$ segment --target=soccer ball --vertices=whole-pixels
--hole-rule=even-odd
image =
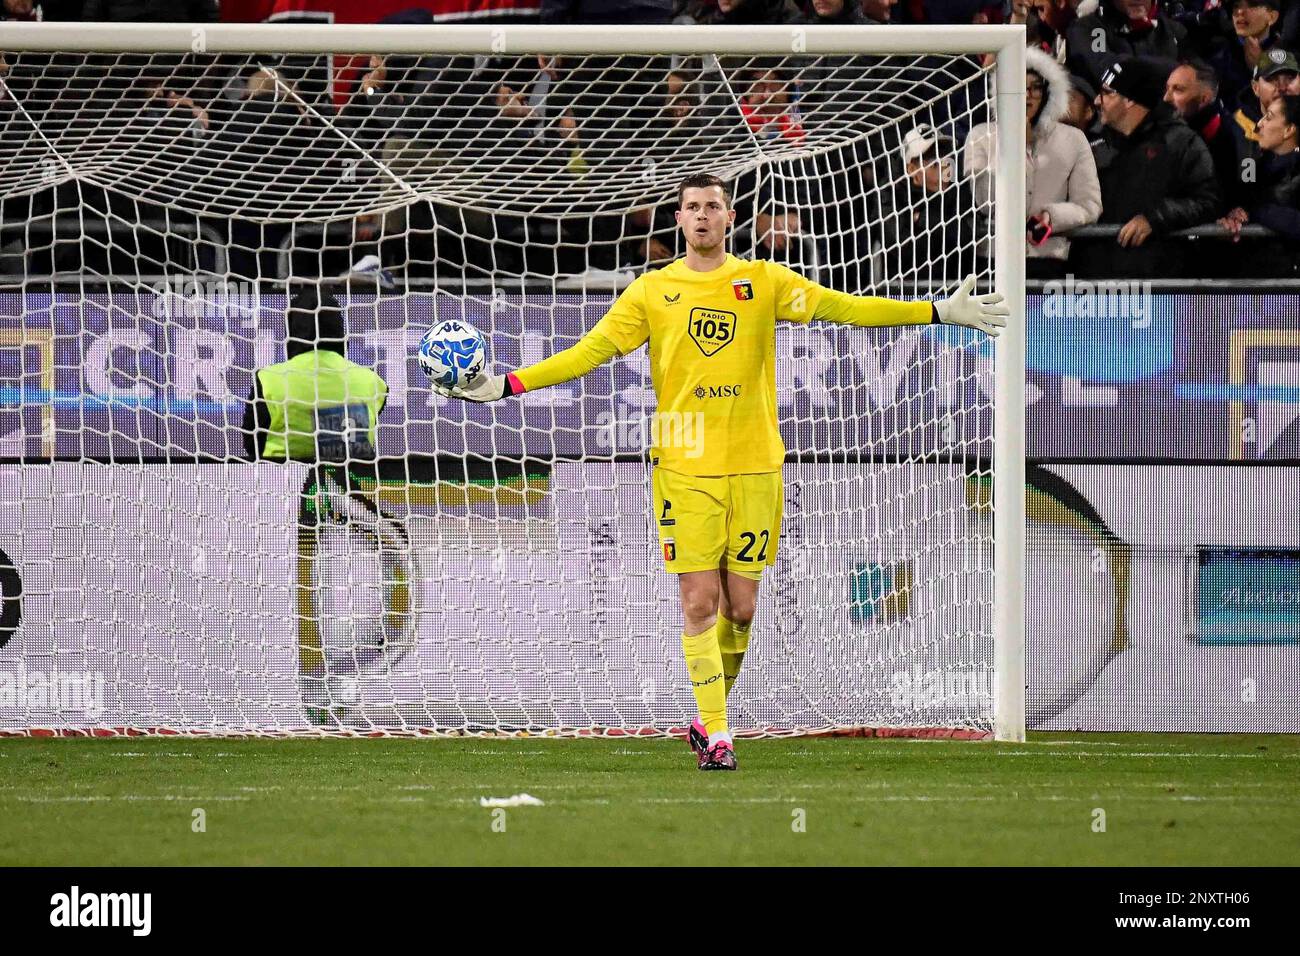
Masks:
[[[417,351],[417,358],[421,369],[432,384],[443,388],[463,387],[472,383],[485,367],[487,355],[484,337],[475,327],[461,320],[448,320],[439,323],[428,330],[422,338]]]

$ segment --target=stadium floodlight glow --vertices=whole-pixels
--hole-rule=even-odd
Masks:
[[[934,733],[1023,740],[1025,724],[1024,28],[1018,26],[854,27],[384,26],[1,23],[0,35],[0,499],[0,545],[23,585],[21,624],[0,636],[0,732],[365,733],[643,733],[683,727],[693,704],[680,659],[674,589],[659,565],[643,450],[652,427],[690,438],[689,423],[655,421],[645,364],[635,353],[574,385],[470,410],[431,394],[418,378],[413,347],[435,319],[459,318],[482,330],[500,369],[536,361],[588,330],[635,271],[678,250],[670,212],[683,176],[709,170],[731,181],[740,213],[732,251],[777,259],[827,286],[858,294],[943,296],[971,270],[1008,297],[1013,319],[995,344],[964,330],[779,326],[776,340],[778,405],[787,448],[785,526],[732,709],[741,733]],[[378,473],[351,479],[304,464],[244,463],[243,404],[257,369],[284,358],[284,295],[292,282],[340,277],[351,355],[388,381]],[[990,200],[977,200],[959,159],[966,131],[994,120],[998,170]]]

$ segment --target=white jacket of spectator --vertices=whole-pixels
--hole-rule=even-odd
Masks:
[[[1052,236],[1040,246],[1026,243],[1027,257],[1064,259],[1068,256],[1069,242],[1066,236],[1071,230],[1096,222],[1102,210],[1101,191],[1094,158],[1086,137],[1081,131],[1058,121],[1067,112],[1070,81],[1066,71],[1048,54],[1033,47],[1026,50],[1027,68],[1043,77],[1048,89],[1040,112],[1033,143],[1026,149],[1026,214],[1032,216],[1047,212],[1051,219]],[[983,206],[993,198],[996,137],[994,123],[973,126],[965,144],[963,160],[966,175],[972,177],[973,196],[977,206]],[[981,248],[980,255],[991,255],[991,249]]]

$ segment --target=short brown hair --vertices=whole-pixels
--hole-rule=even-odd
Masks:
[[[680,210],[684,197],[684,193],[687,189],[700,188],[721,187],[723,194],[725,207],[730,208],[732,197],[728,184],[718,177],[708,173],[697,173],[686,177],[679,186],[678,195],[678,206]]]

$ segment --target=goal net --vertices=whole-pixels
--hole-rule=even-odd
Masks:
[[[685,727],[695,707],[681,655],[677,581],[664,572],[650,502],[647,449],[655,403],[644,349],[571,383],[483,407],[438,397],[419,374],[413,346],[434,321],[461,317],[484,331],[497,369],[518,368],[577,342],[633,277],[684,252],[672,218],[680,180],[707,170],[731,182],[737,216],[729,247],[737,256],[774,259],[836,290],[903,298],[950,293],[967,273],[1016,294],[1020,243],[1019,148],[997,160],[998,136],[1023,136],[1021,32],[1009,29],[718,29],[377,28],[1,25],[0,52],[0,731],[16,732],[341,733],[664,733]],[[786,449],[784,522],[775,566],[766,573],[745,666],[728,705],[739,733],[873,732],[990,735],[1023,734],[1020,537],[1023,479],[1023,340],[1016,328],[997,346],[969,331],[935,327],[871,330],[818,324],[777,326],[777,402]],[[349,358],[383,377],[388,399],[373,423],[364,404],[317,410],[316,461],[259,461],[248,403],[259,370],[315,348],[338,304]]]

